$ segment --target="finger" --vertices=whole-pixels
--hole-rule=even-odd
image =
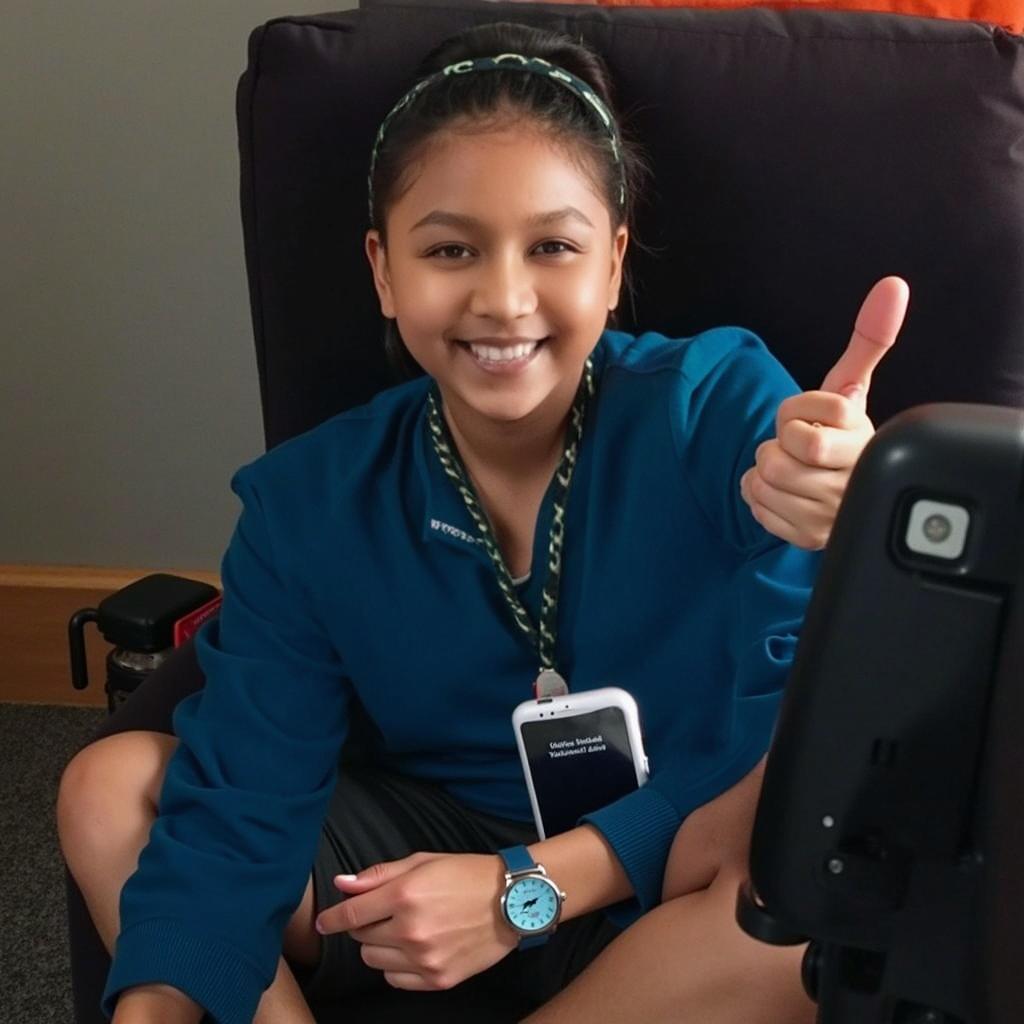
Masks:
[[[780,403],[776,418],[776,436],[780,433],[784,423],[794,419],[799,419],[811,423],[818,422],[837,429],[854,430],[864,425],[866,418],[862,404],[845,396],[831,392],[818,390],[804,392],[788,397]]]
[[[360,954],[362,959],[369,967],[385,971],[415,973],[417,967],[403,950],[392,946],[369,944],[365,943],[361,945]]]
[[[909,285],[901,278],[893,276],[881,279],[872,288],[861,305],[850,341],[845,351],[826,376],[820,389],[849,395],[852,388],[856,389],[859,400],[865,400],[873,371],[895,342],[904,320],[909,299]]]
[[[434,991],[435,987],[427,982],[422,976],[409,972],[400,972],[384,971],[384,977],[388,984],[395,988],[412,991]]]
[[[345,892],[362,892],[393,880],[429,858],[429,855],[417,852],[406,857],[391,861],[380,862],[366,867],[354,875],[348,874],[340,874],[334,877],[335,886]]]
[[[830,512],[824,504],[781,492],[774,492],[767,503],[755,498],[751,506],[751,512],[757,522],[774,535],[798,547],[816,551],[825,545],[834,519],[834,509]]]
[[[820,524],[829,520],[834,514],[843,490],[837,485],[833,487],[830,479],[827,491],[820,487],[804,493],[796,493],[779,489],[767,483],[759,476],[751,481],[751,499],[794,525],[816,530]]]
[[[742,499],[750,506],[752,499],[749,493],[749,481],[755,470],[753,466],[741,476],[740,483],[740,491]]]
[[[835,495],[842,493],[845,477],[840,479],[836,470],[808,466],[788,456],[795,467],[780,484],[771,484],[755,465],[740,478],[740,495],[748,506],[758,501],[771,508],[778,495],[785,494],[815,502],[833,499]]]
[[[756,501],[751,501],[750,506],[751,513],[754,518],[765,530],[790,543],[795,543],[795,538],[801,533],[792,523],[788,522]]]
[[[353,895],[319,914],[315,921],[315,928],[322,934],[333,934],[367,926],[391,917],[394,912],[394,895],[387,885],[361,894]]]
[[[358,928],[349,929],[348,934],[358,942],[386,946],[399,947],[404,944],[398,933],[399,929],[396,925],[394,917],[391,918]]]
[[[390,879],[387,872],[372,872],[368,871],[355,875],[338,875],[333,877],[333,885],[342,893],[348,895],[354,895],[367,892],[382,885]]]
[[[757,447],[752,475],[747,482],[747,491],[753,499],[771,505],[766,499],[769,487],[776,491],[818,500],[831,500],[837,494],[841,494],[848,474],[831,469],[808,465],[787,452],[778,439],[771,439]],[[810,425],[804,424],[805,429],[815,431]]]
[[[803,465],[822,470],[843,470],[851,468],[856,462],[866,443],[863,433],[835,429],[825,426],[817,426],[802,420],[793,419],[784,424],[777,438],[782,451]]]
[[[817,550],[824,545],[818,543],[818,538],[808,536],[804,530],[796,528],[792,523],[756,502],[751,507],[752,514],[758,523],[768,532],[794,546],[809,550]]]

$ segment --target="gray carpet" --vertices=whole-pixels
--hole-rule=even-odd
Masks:
[[[0,1023],[14,1024],[69,1024],[73,1019],[63,863],[56,834],[55,804],[60,775],[70,759],[100,725],[108,712],[102,708],[0,703],[0,842],[3,866],[0,888]]]

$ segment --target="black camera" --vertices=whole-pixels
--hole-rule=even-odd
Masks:
[[[740,893],[736,917],[747,932],[770,943],[810,943],[804,959],[804,985],[818,1003],[820,1024],[1018,1024],[1024,1020],[1024,985],[1018,963],[1024,951],[1024,825],[1024,593],[1024,412],[994,406],[938,404],[918,407],[893,418],[879,430],[858,461],[827,547],[788,681],[766,768],[751,849],[750,884]]]

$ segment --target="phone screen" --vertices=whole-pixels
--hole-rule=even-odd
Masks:
[[[624,714],[619,707],[607,707],[580,714],[522,723],[521,730],[545,834],[549,837],[574,828],[580,816],[603,807],[638,787]]]

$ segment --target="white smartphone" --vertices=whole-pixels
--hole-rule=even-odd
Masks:
[[[525,701],[513,711],[512,721],[538,834],[543,839],[575,828],[579,817],[609,804],[646,783],[649,777],[649,764],[643,748],[641,724],[636,700],[626,691],[612,686],[573,694]]]

